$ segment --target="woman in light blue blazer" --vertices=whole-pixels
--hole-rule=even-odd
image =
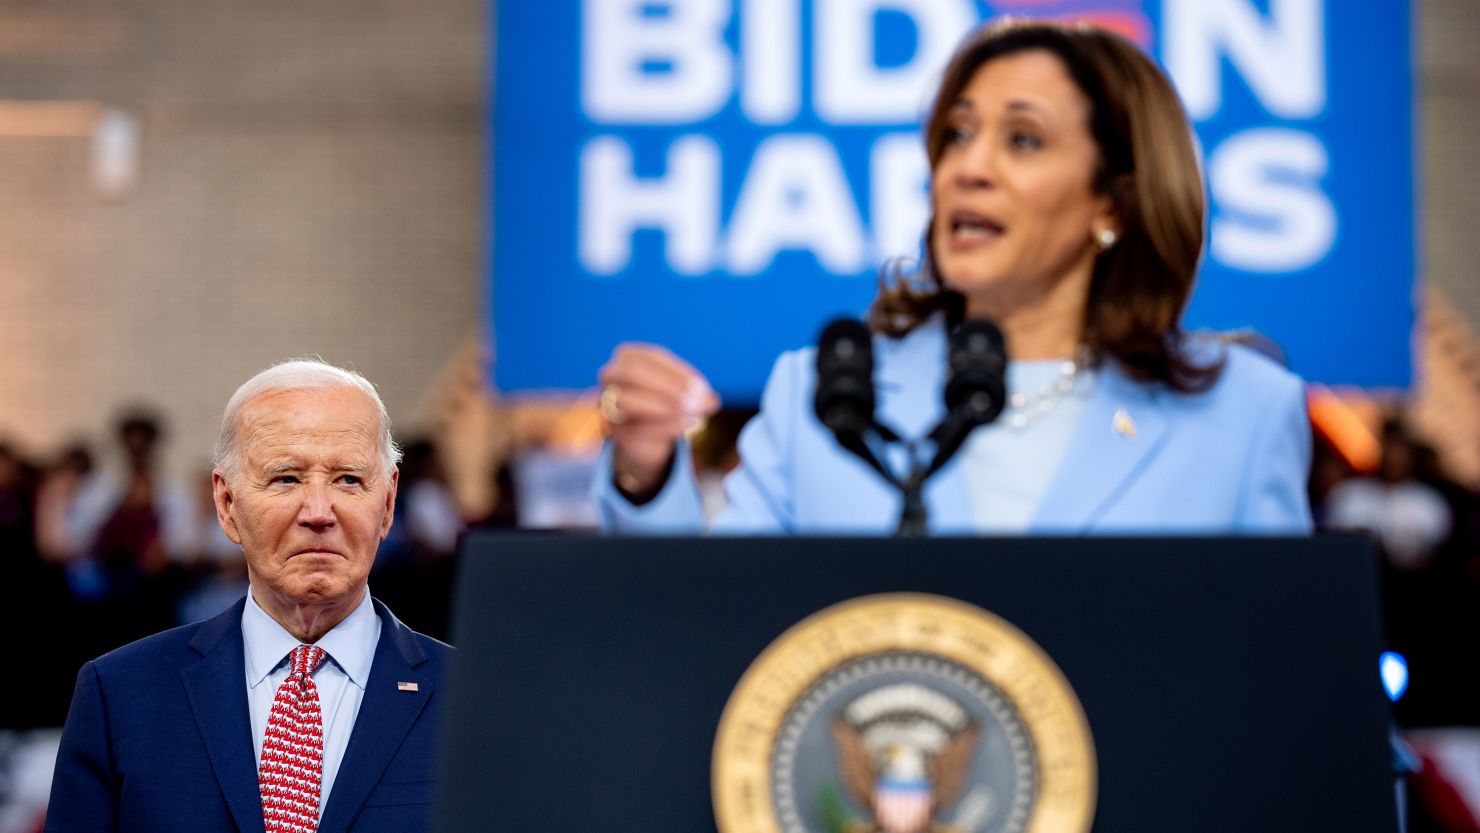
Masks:
[[[1009,403],[1000,420],[976,430],[924,490],[932,533],[1306,533],[1311,527],[1305,487],[1310,438],[1301,382],[1276,363],[1242,346],[1183,333],[1177,325],[1190,294],[1203,242],[1205,194],[1190,125],[1168,80],[1135,45],[1103,30],[1018,21],[989,25],[970,36],[948,64],[925,128],[933,212],[918,273],[884,283],[871,311],[879,419],[907,436],[922,436],[942,418],[948,332],[965,318],[993,320],[1006,337]],[[894,529],[901,501],[895,489],[841,447],[813,415],[814,357],[809,349],[781,356],[765,389],[760,413],[741,434],[739,467],[726,481],[728,507],[713,525],[722,532],[881,533]],[[682,433],[719,406],[699,372],[658,346],[624,344],[602,371],[602,412],[612,431],[595,486],[608,528],[649,532],[698,532],[702,510]]]

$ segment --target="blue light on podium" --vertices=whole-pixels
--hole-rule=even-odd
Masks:
[[[1380,658],[1380,673],[1384,688],[1390,700],[1395,703],[1402,697],[1408,685],[1408,666],[1406,660],[1402,655],[1395,652],[1388,651],[1383,653]]]

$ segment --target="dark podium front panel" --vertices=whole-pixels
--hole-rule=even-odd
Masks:
[[[1273,831],[1393,831],[1396,817],[1388,740],[1389,709],[1381,688],[1375,571],[1369,545],[1357,539],[1063,539],[597,538],[538,536],[471,536],[465,545],[454,637],[459,650],[444,750],[439,830],[682,833],[714,831],[710,771],[716,729],[732,689],[759,654],[789,627],[832,604],[871,594],[908,591],[949,597],[983,608],[1023,631],[1053,659],[1076,693],[1090,725],[1099,772],[1095,833],[1269,833]]]

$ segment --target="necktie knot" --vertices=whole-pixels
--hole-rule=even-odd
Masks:
[[[301,680],[312,676],[323,663],[327,655],[323,649],[316,646],[299,645],[292,652],[290,656],[291,665],[290,677]]]

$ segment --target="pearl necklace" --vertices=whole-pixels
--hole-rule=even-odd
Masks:
[[[1076,388],[1088,361],[1087,351],[1081,349],[1074,360],[1066,360],[1061,363],[1057,376],[1032,391],[1013,393],[1009,396],[1004,415],[1004,423],[1013,430],[1021,430],[1050,413]]]

